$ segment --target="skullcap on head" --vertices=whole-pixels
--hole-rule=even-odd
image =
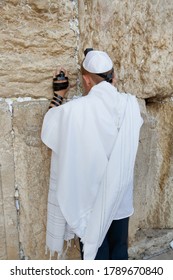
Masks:
[[[113,63],[111,59],[106,52],[101,51],[97,51],[93,50],[87,53],[85,58],[83,62],[83,65],[84,69],[91,73],[104,73],[112,69],[113,67]]]

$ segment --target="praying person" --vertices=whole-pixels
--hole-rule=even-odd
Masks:
[[[52,150],[48,204],[46,244],[51,253],[58,252],[59,258],[63,258],[64,240],[69,241],[77,236],[80,240],[81,258],[85,260],[128,260],[128,231],[129,217],[134,213],[133,202],[133,181],[135,160],[138,147],[140,130],[143,122],[136,97],[128,93],[120,93],[115,86],[115,75],[112,60],[106,52],[91,49],[87,49],[81,67],[84,91],[83,96],[62,104],[63,99],[70,87],[67,71],[63,68],[54,75],[53,82],[54,96],[50,104],[50,108],[44,118],[41,137],[43,142]]]

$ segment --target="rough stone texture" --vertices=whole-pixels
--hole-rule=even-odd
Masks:
[[[135,167],[134,182],[134,213],[132,217],[130,219],[130,228],[129,232],[130,232],[129,244],[132,245],[136,238],[136,234],[141,227],[141,223],[143,223],[145,228],[146,214],[146,208],[147,202],[145,201],[149,198],[146,197],[146,178],[148,175],[148,170],[149,166],[145,163],[148,161],[148,156],[150,152],[149,147],[149,143],[151,135],[149,134],[149,130],[150,126],[149,119],[150,119],[146,109],[145,101],[141,99],[139,101],[141,113],[144,122],[142,127],[141,129],[139,145],[137,155]]]
[[[75,57],[76,53],[76,24],[75,20],[76,14],[76,9],[74,1],[58,0],[44,1],[36,0],[21,1],[0,1],[0,69],[1,73],[0,78],[0,96],[4,97],[25,96],[46,97],[50,99],[52,95],[52,89],[51,84],[53,71],[61,65],[65,65],[71,72],[72,83],[76,82],[74,74],[77,70]]]
[[[18,228],[18,223],[14,197],[15,193],[14,182],[14,166],[13,153],[12,132],[12,128],[11,117],[10,113],[8,109],[8,105],[4,102],[0,102],[0,259],[18,259],[19,257]]]
[[[150,153],[148,157],[148,164],[149,166],[148,175],[146,179],[147,193],[146,195],[148,199],[146,210],[147,212],[147,223],[148,227],[159,228],[173,228],[173,207],[172,203],[173,199],[173,189],[172,191],[173,183],[173,125],[173,102],[159,104],[155,103],[148,104],[147,109],[151,119],[155,119],[155,127],[151,127],[152,132],[150,132],[151,136],[149,149]]]
[[[173,138],[172,124],[173,120],[173,102],[171,98],[173,91],[173,0],[151,0],[141,1],[115,0],[111,1],[93,0],[68,1],[64,0],[9,0],[0,2],[0,97],[4,98],[0,104],[0,230],[0,259],[48,259],[44,252],[45,240],[47,197],[49,177],[50,151],[41,143],[40,134],[43,117],[48,107],[48,101],[38,99],[42,97],[50,99],[52,95],[51,83],[53,69],[62,64],[70,70],[71,83],[78,81],[79,73],[79,65],[83,57],[83,51],[87,46],[106,50],[114,61],[117,80],[117,86],[120,91],[131,92],[138,96],[144,121],[141,133],[135,171],[135,187],[134,196],[135,212],[130,221],[130,252],[132,258],[141,258],[144,251],[149,250],[148,241],[151,235],[146,240],[146,232],[158,228],[164,230],[157,240],[159,244],[171,237],[171,231],[166,230],[173,228],[173,208],[172,204],[173,196],[173,152],[172,148]],[[73,242],[67,257],[71,259],[79,259],[79,244]],[[16,97],[33,97],[30,101],[20,103]],[[12,113],[4,100],[11,97],[12,104]],[[14,195],[19,201],[19,210],[15,208]],[[69,98],[75,93],[76,87],[69,94]],[[156,246],[150,243],[153,249]]]
[[[135,240],[139,229],[144,228],[173,228],[173,208],[172,204],[173,198],[173,193],[172,189],[173,183],[173,151],[172,147],[173,139],[173,129],[172,125],[173,121],[173,102],[160,103],[149,103],[147,106],[147,111],[144,112],[141,106],[141,111],[143,111],[144,124],[141,131],[140,141],[137,158],[135,172],[135,187],[134,196],[135,212],[130,222],[131,242]]]
[[[173,0],[145,0],[132,1],[126,0],[109,0],[105,1],[99,0],[81,0],[79,4],[80,52],[81,59],[83,48],[90,47],[107,50],[115,64],[115,68],[118,82],[117,83],[119,90],[136,94],[139,98],[147,98],[154,97],[161,98],[169,96],[173,93],[173,31],[172,27],[173,23]]]
[[[173,256],[173,251],[171,250],[170,243],[172,240],[172,229],[149,229],[143,230],[141,229],[136,236],[136,240],[132,247],[129,247],[129,259],[136,259],[140,260],[145,259],[154,259],[153,257],[155,256],[155,259],[160,259],[157,256],[166,252],[171,251],[171,255]]]
[[[13,127],[15,136],[14,141],[14,148],[15,166],[16,170],[15,174],[16,180],[16,186],[19,191],[19,210],[20,216],[19,237],[21,253],[24,258],[33,259],[41,259],[46,257],[44,253],[45,245],[46,210],[47,208],[47,196],[49,176],[50,152],[41,142],[40,136],[43,117],[47,109],[48,105],[47,101],[35,101],[31,102],[14,103],[14,110]]]

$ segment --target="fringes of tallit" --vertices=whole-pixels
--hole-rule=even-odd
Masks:
[[[63,249],[61,252],[51,251],[46,244],[45,249],[45,255],[47,255],[48,254],[48,250],[49,252],[49,260],[52,260],[52,257],[55,257],[55,253],[57,253],[57,259],[60,260],[66,260],[67,258],[67,253],[69,249],[70,247],[71,249],[72,240],[68,240],[66,243],[66,247],[65,245]]]

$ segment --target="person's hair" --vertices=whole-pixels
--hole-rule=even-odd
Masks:
[[[105,80],[105,79],[94,73],[91,73],[86,70],[83,66],[83,64],[81,64],[81,74],[84,75],[88,75],[86,74],[90,75],[90,76],[94,82],[96,84],[97,84]],[[102,74],[106,75],[112,72],[112,69],[106,72],[100,74]]]

